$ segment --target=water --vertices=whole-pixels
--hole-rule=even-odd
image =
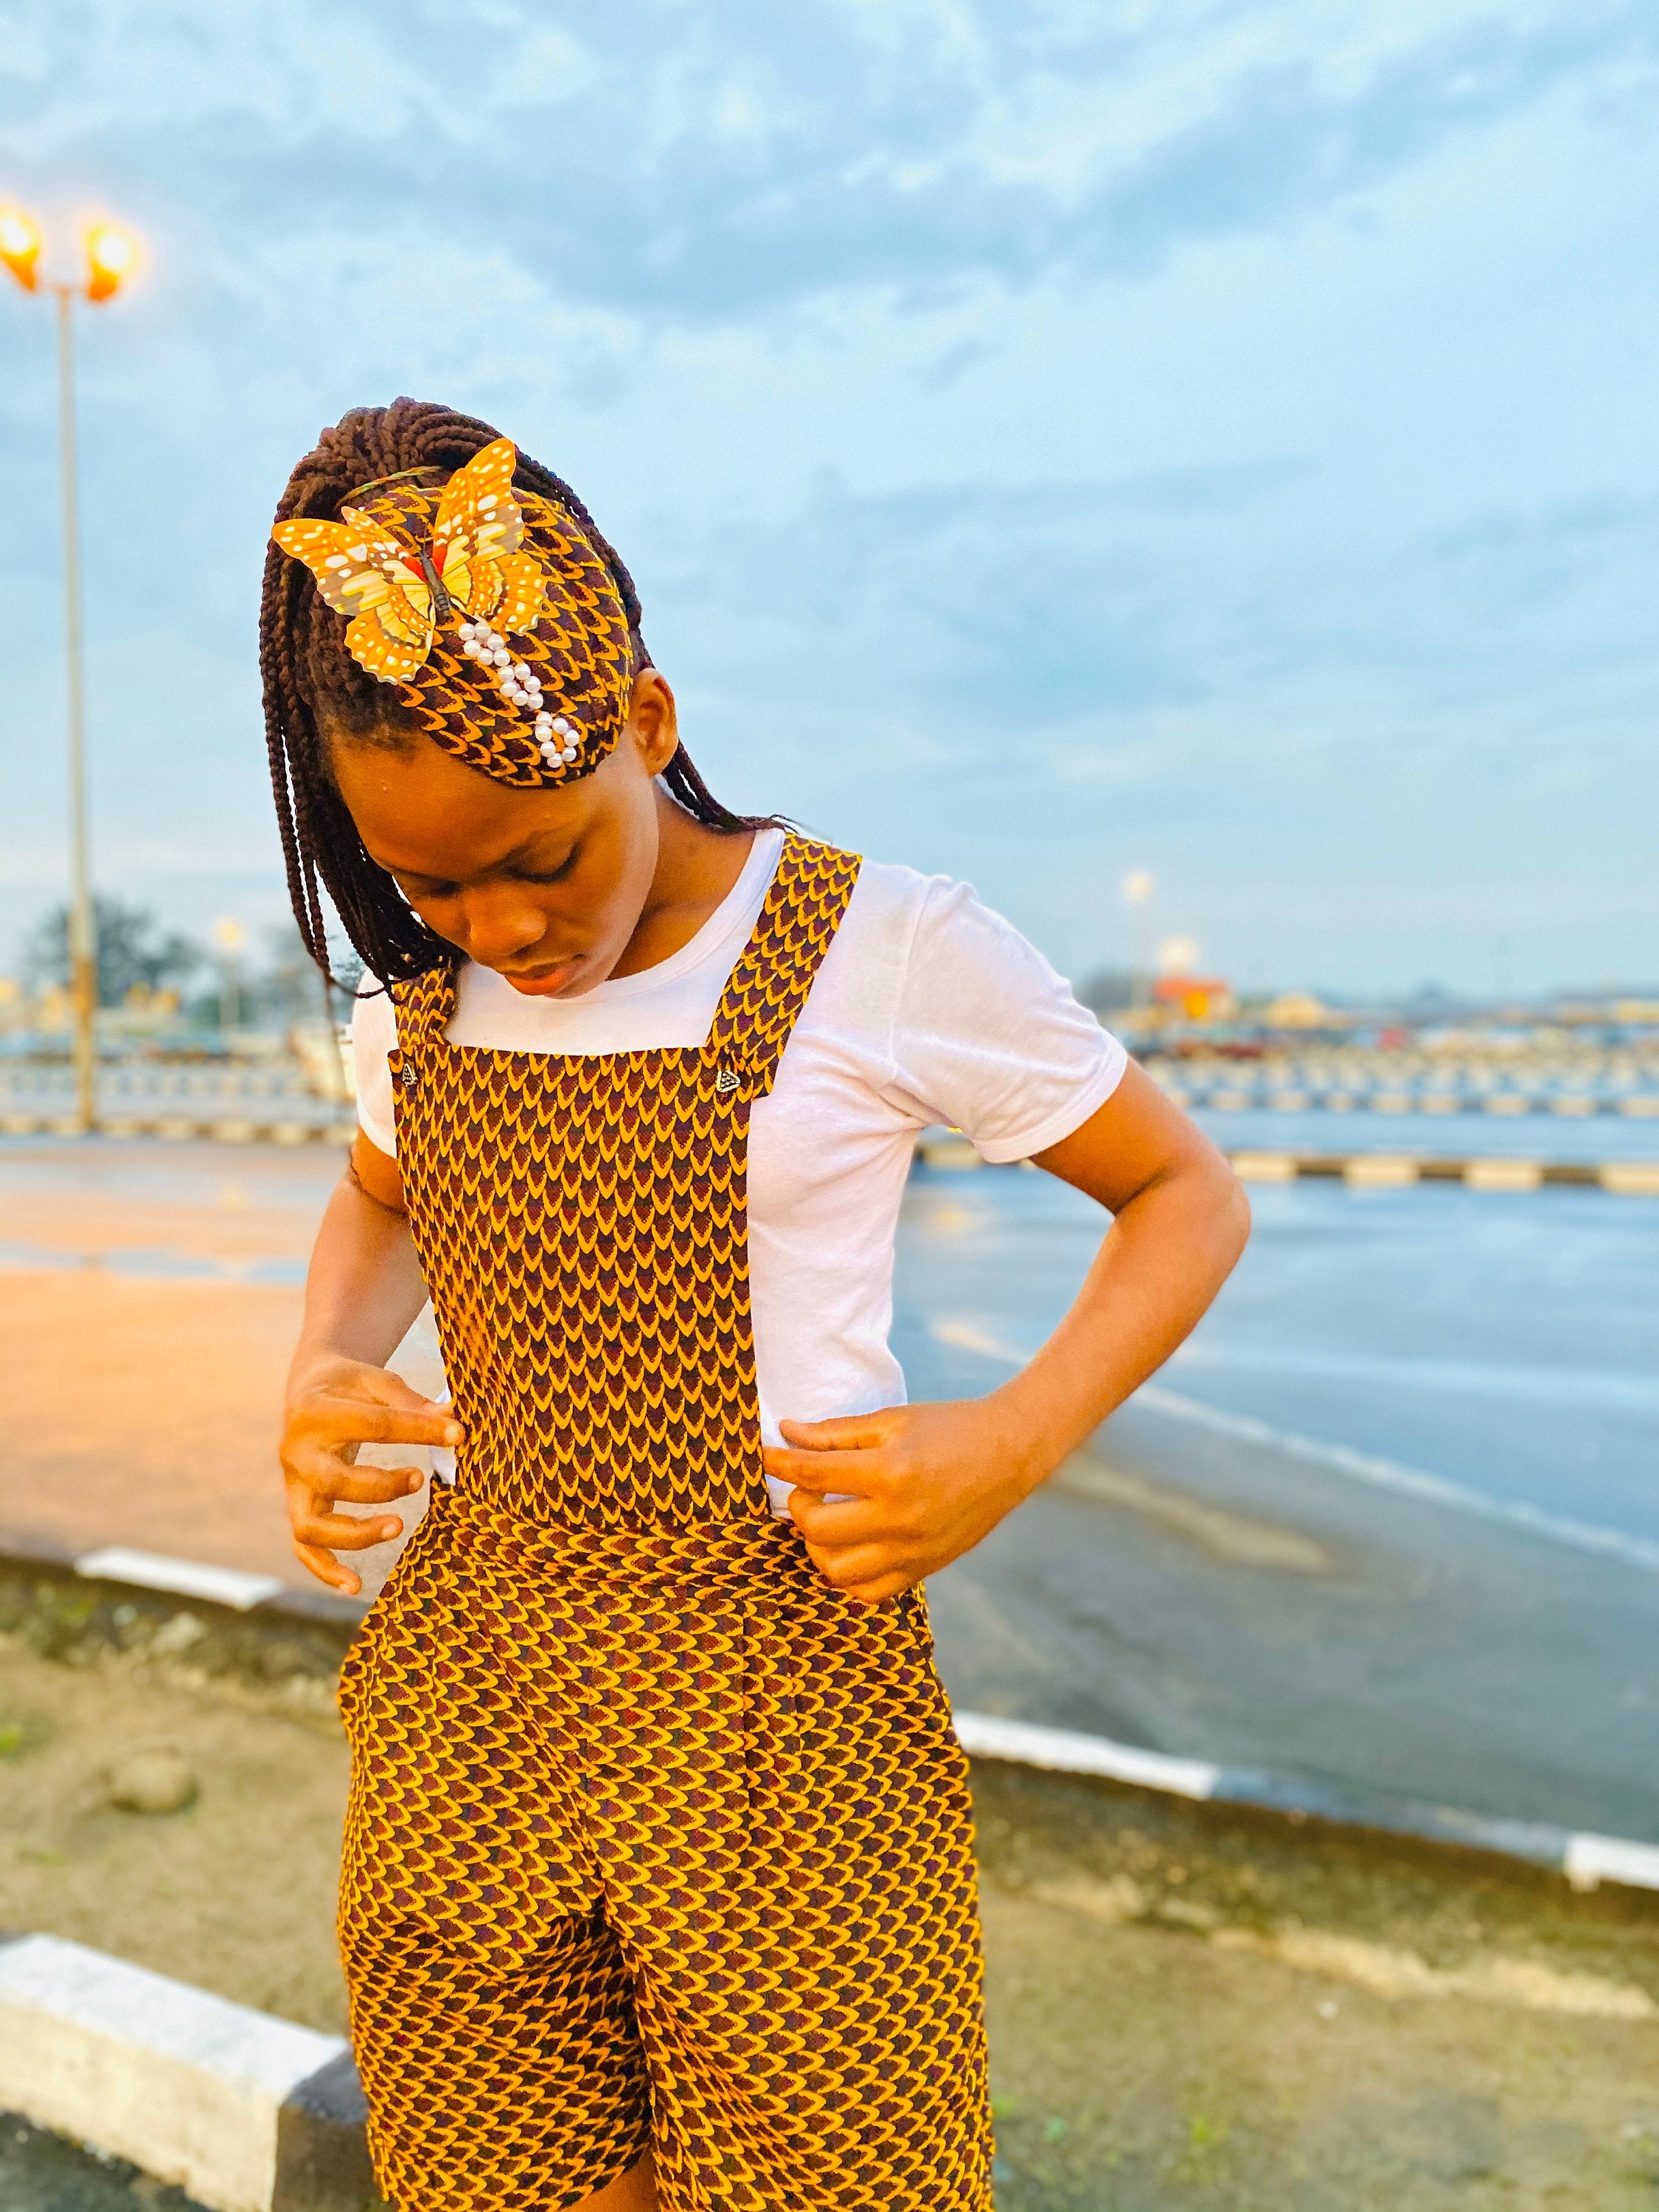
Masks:
[[[1256,1231],[1239,1271],[1186,1349],[1105,1428],[1084,1462],[933,1586],[943,1665],[962,1703],[1357,1790],[1383,1790],[1504,1815],[1659,1838],[1659,1802],[1649,1779],[1659,1725],[1650,1651],[1659,1619],[1659,1203],[1572,1188],[1503,1196],[1439,1184],[1374,1193],[1303,1181],[1253,1191]],[[1039,1173],[922,1171],[908,1192],[897,1283],[897,1336],[915,1397],[994,1388],[1041,1340],[1068,1304],[1106,1224],[1092,1203]],[[1314,1149],[1281,1127],[1237,1141]]]

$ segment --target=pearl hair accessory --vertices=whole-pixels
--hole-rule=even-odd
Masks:
[[[463,620],[459,626],[461,654],[489,673],[508,702],[532,714],[535,740],[542,757],[550,768],[576,762],[583,733],[580,725],[544,708],[540,678],[526,663],[514,659],[505,640],[482,617]]]

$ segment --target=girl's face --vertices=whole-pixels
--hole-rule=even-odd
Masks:
[[[462,764],[421,735],[404,750],[333,737],[329,751],[337,787],[369,855],[391,873],[420,919],[469,958],[501,974],[526,996],[578,997],[609,977],[629,943],[647,904],[658,866],[659,824],[657,777],[678,744],[673,694],[657,671],[647,669],[637,678],[629,719],[616,746],[593,774],[565,788],[514,789]]]

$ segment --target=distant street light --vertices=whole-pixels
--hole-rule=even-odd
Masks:
[[[96,1115],[96,942],[91,896],[86,793],[82,642],[75,421],[72,308],[77,299],[98,304],[112,297],[137,266],[139,249],[132,234],[111,223],[98,223],[84,237],[88,275],[76,283],[41,275],[40,264],[43,240],[39,227],[30,216],[16,208],[0,209],[0,258],[24,290],[46,292],[57,301],[59,422],[63,512],[71,853],[69,940],[76,1079],[75,1127],[83,1134],[94,1128]]]
[[[1138,1007],[1146,1005],[1149,989],[1150,953],[1149,950],[1150,905],[1156,886],[1152,872],[1142,866],[1128,871],[1121,884],[1122,896],[1132,909],[1131,1006]]]
[[[248,930],[238,918],[227,915],[216,920],[208,933],[222,960],[220,1005],[220,1028],[226,1034],[238,1026],[239,1011],[238,957],[247,943]]]

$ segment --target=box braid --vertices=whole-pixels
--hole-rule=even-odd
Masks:
[[[356,741],[403,747],[416,742],[418,728],[409,711],[344,649],[345,619],[327,606],[303,565],[271,544],[267,547],[259,623],[264,715],[274,793],[292,903],[302,940],[326,978],[330,964],[322,894],[325,890],[364,965],[384,982],[420,975],[452,956],[453,949],[423,925],[386,872],[367,853],[332,778],[323,724]],[[275,517],[337,518],[342,502],[369,482],[426,465],[456,470],[500,434],[488,424],[439,405],[400,397],[391,406],[354,409],[328,430],[293,471]],[[652,665],[640,630],[641,606],[634,580],[574,491],[551,471],[520,453],[514,482],[558,504],[577,522],[614,576],[633,639],[636,668]],[[682,744],[662,777],[674,799],[701,823],[724,832],[769,826],[776,819],[735,815],[713,797]]]

